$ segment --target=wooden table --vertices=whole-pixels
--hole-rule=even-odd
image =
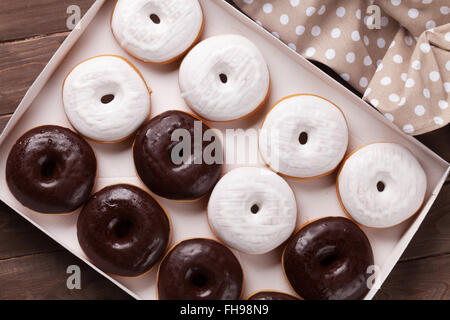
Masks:
[[[128,299],[127,295],[18,215],[0,201],[0,299]],[[79,5],[84,14],[94,0],[0,0],[0,132],[2,131],[24,94],[70,31],[66,29],[67,7],[72,4]],[[377,299],[450,299],[450,181],[448,181],[418,232],[383,286],[376,296]],[[447,160],[450,161],[450,125],[438,131],[418,138]],[[82,290],[69,290],[66,286],[67,277],[66,268],[72,264],[80,265],[82,272]]]

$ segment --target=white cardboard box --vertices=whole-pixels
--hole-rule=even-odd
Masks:
[[[269,107],[282,97],[296,93],[314,93],[329,99],[341,107],[349,122],[350,140],[348,152],[365,144],[376,141],[393,141],[406,146],[418,159],[426,171],[428,182],[425,204],[419,213],[409,220],[393,228],[381,230],[363,228],[372,245],[376,263],[380,268],[377,279],[379,285],[385,280],[419,227],[436,198],[450,170],[449,164],[416,140],[404,134],[370,106],[314,66],[228,4],[222,0],[200,0],[204,10],[206,22],[202,39],[218,34],[233,33],[244,35],[255,43],[261,50],[267,61],[271,72],[272,86],[270,98],[265,108],[249,118],[229,124],[211,125],[222,130],[229,128],[258,128]],[[178,63],[165,66],[146,65],[129,56],[118,46],[111,33],[109,23],[114,1],[97,0],[81,21],[80,26],[69,35],[24,97],[0,138],[0,199],[33,224],[136,299],[155,299],[155,288],[156,268],[145,276],[135,279],[126,279],[108,276],[87,260],[78,243],[76,233],[77,213],[67,216],[42,215],[31,211],[18,203],[7,188],[5,177],[5,164],[10,149],[16,140],[30,128],[46,124],[54,124],[70,127],[62,108],[61,88],[65,76],[77,63],[87,58],[102,54],[116,54],[124,56],[140,70],[152,90],[152,117],[168,109],[189,110],[181,98],[178,86]],[[335,188],[335,174],[312,181],[299,181],[287,180],[295,191],[299,208],[298,225],[318,217],[327,216],[344,216],[337,199]],[[244,296],[261,289],[274,289],[294,293],[284,277],[281,267],[281,247],[271,253],[260,256],[251,256],[234,251],[244,268]],[[103,145],[90,142],[96,152],[99,167],[98,178],[95,190],[116,182],[129,183],[144,187],[135,174],[131,150],[131,140],[115,145]],[[174,230],[172,244],[187,238],[203,236],[213,238],[206,219],[207,198],[194,203],[181,203],[160,199],[172,218]],[[377,288],[373,287],[365,299],[371,299],[375,295]],[[235,166],[226,166],[226,172]]]

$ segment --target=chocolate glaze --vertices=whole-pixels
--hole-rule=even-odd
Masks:
[[[374,264],[374,260],[371,246],[364,232],[354,223],[348,219],[340,217],[327,217],[310,223],[299,230],[288,243],[283,256],[283,265],[286,275],[294,290],[304,299],[319,300],[329,300],[362,299],[369,290],[366,283],[369,276],[367,268]]]
[[[140,129],[137,134],[133,150],[135,164],[137,172],[145,185],[156,194],[169,199],[178,200],[194,200],[200,198],[211,190],[217,182],[221,173],[221,164],[214,163],[207,165],[203,159],[201,164],[184,164],[178,165],[174,164],[171,158],[172,149],[180,142],[172,140],[172,133],[177,129],[185,129],[189,131],[191,136],[191,155],[194,155],[194,121],[201,121],[189,114],[179,111],[168,111],[154,118]],[[211,142],[210,141],[203,141],[202,148],[202,152]],[[202,122],[202,136],[205,131],[210,129]],[[213,140],[219,141],[216,135]]]
[[[6,167],[6,179],[10,190],[17,200],[30,209],[43,213],[54,214],[68,213],[74,211],[87,201],[93,188],[96,176],[97,164],[95,155],[90,145],[77,134],[70,130],[59,126],[42,126],[30,130],[17,140],[8,157]]]
[[[261,291],[252,295],[247,299],[250,300],[299,300],[299,299],[293,296],[281,292],[267,291]]]
[[[108,273],[121,276],[136,277],[146,272],[164,255],[170,240],[170,222],[164,210],[148,193],[134,186],[122,184],[107,187],[96,193],[88,202],[79,215],[77,226],[77,232],[80,245],[87,256],[96,266]]]
[[[158,298],[162,300],[234,300],[239,299],[242,291],[243,281],[243,272],[239,262],[232,252],[225,246],[213,240],[197,238],[183,241],[170,250],[162,262],[159,269],[157,286],[158,290]]]

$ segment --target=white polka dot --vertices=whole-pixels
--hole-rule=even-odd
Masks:
[[[435,82],[439,80],[440,79],[440,75],[439,72],[435,71],[433,71],[429,73],[429,77],[431,81]]]
[[[284,25],[287,25],[289,22],[289,16],[286,14],[282,14],[280,17],[280,23]]]
[[[431,48],[429,44],[427,43],[422,43],[420,46],[421,51],[425,53],[426,53],[430,52]]]
[[[381,62],[377,67],[376,72],[378,72],[382,70],[383,69],[383,65]]]
[[[415,83],[414,79],[410,78],[408,78],[405,83],[405,87],[410,88],[414,86],[415,84]]]
[[[271,13],[273,9],[273,8],[272,4],[268,3],[267,3],[263,5],[263,12],[267,14]]]
[[[301,35],[305,32],[305,27],[302,25],[300,25],[296,27],[296,34],[300,36]]]
[[[370,87],[366,89],[363,95],[365,97],[369,95],[372,91],[372,90]]]
[[[336,15],[341,18],[345,15],[346,11],[347,10],[343,7],[338,7],[336,11]]]
[[[365,35],[364,34],[363,40],[365,45],[368,46],[370,42],[368,37]]]
[[[366,56],[365,58],[364,56],[363,62],[365,66],[368,66],[372,64],[372,60],[370,56]]]
[[[431,20],[430,20],[426,22],[426,29],[431,29],[435,27],[436,25],[435,21]]]
[[[386,27],[388,25],[389,21],[389,20],[386,16],[382,16],[381,19],[381,25],[382,27]]]
[[[450,60],[446,62],[446,68],[449,72],[450,71]]]
[[[360,34],[358,30],[356,30],[352,32],[351,37],[353,41],[359,41],[360,39]]]
[[[435,124],[440,125],[444,124],[444,120],[440,117],[434,117],[433,121],[434,119]]]
[[[364,88],[367,87],[368,83],[368,79],[365,77],[361,77],[360,81],[359,82],[360,86]]]
[[[280,37],[279,33],[274,31],[273,33],[272,31],[272,35],[278,39],[280,39]]]
[[[376,99],[371,99],[370,102],[374,107],[377,107],[379,105],[379,101]]]
[[[406,99],[407,98],[403,97],[400,99],[400,103],[399,101],[398,106],[402,106],[406,103]]]
[[[414,110],[416,115],[421,116],[423,116],[425,114],[426,110],[424,106],[422,105],[417,105]]]
[[[316,36],[320,35],[321,31],[321,28],[318,26],[313,26],[313,28],[311,30],[311,34],[316,37]]]
[[[445,35],[445,37],[446,41],[450,42],[450,32],[447,32]]]
[[[377,68],[381,63],[382,65],[382,60],[380,59],[379,58],[376,62]]]
[[[360,20],[361,20],[361,10],[359,9],[358,8],[355,14],[357,19]]]
[[[400,76],[403,81],[407,81],[407,77],[408,77],[407,73],[402,73]]]
[[[449,105],[447,101],[442,100],[441,99],[438,103],[440,109],[444,110],[448,108]]]
[[[348,73],[344,73],[340,75],[342,79],[346,80],[344,81],[349,81],[350,79],[350,75]]]
[[[432,0],[422,0],[423,5],[424,4],[428,4],[432,3]]]
[[[295,44],[293,43],[288,43],[288,45],[292,50],[296,51],[296,49],[297,49]]]
[[[319,10],[318,9],[318,14],[321,15],[323,15],[324,14],[326,10],[326,6],[324,5],[323,4]]]
[[[390,121],[392,122],[394,121],[394,117],[391,113],[387,113],[383,115]]]
[[[440,12],[445,15],[446,15],[450,13],[450,8],[447,6],[443,6],[441,7],[440,8]]]
[[[336,53],[334,49],[331,48],[327,50],[326,51],[325,55],[328,60],[331,60],[335,58],[335,55]]]
[[[408,134],[412,134],[414,132],[414,128],[413,125],[409,124],[407,124],[403,126],[403,131]]]
[[[396,43],[395,40],[393,40],[390,45],[389,48],[393,48],[394,47]]]
[[[308,57],[310,57],[314,55],[316,51],[315,48],[311,47],[310,47],[306,49],[305,54]]]
[[[394,54],[393,61],[398,64],[399,64],[403,62],[403,57],[401,55],[397,54],[395,56]]]
[[[450,82],[445,82],[444,84],[444,88],[447,93],[449,93],[450,91]]]
[[[301,0],[290,0],[290,2],[291,6],[296,7],[299,5],[300,1]]]
[[[391,4],[394,6],[399,6],[401,4],[401,0],[391,0]]]
[[[419,13],[419,11],[417,9],[413,8],[412,8],[408,10],[408,16],[412,19],[414,19],[418,17]]]
[[[421,68],[421,62],[418,60],[414,60],[411,65],[412,68],[416,70],[420,70]]]
[[[413,43],[413,38],[410,36],[405,36],[404,39],[405,43],[409,46],[411,46]]]
[[[348,53],[347,53],[346,57],[346,61],[350,63],[353,63],[355,60],[355,54],[354,52],[350,52]]]
[[[244,3],[248,4],[252,4],[253,2],[253,0],[244,0]]]
[[[400,98],[397,94],[393,93],[389,95],[389,100],[392,102],[397,102],[401,99]]]
[[[311,16],[316,12],[316,8],[311,6],[306,9],[306,14],[307,16]]]
[[[429,99],[430,97],[430,93],[429,89],[425,88],[423,90],[423,94],[426,99]]]
[[[378,38],[377,41],[377,46],[380,48],[384,48],[386,43],[385,44],[385,40],[382,38]]]
[[[382,85],[386,86],[390,84],[391,82],[391,78],[387,76],[386,76],[382,78],[380,82]]]
[[[338,28],[334,28],[331,32],[332,39],[333,38],[339,38],[341,34],[341,30]]]

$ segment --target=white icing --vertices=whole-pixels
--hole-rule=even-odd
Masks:
[[[201,31],[203,23],[203,13],[198,0],[119,0],[116,5],[113,15],[111,23],[113,33],[116,39],[123,48],[136,57],[146,62],[159,63],[167,62],[181,55],[192,46],[198,37]],[[159,18],[160,23],[154,23],[150,17],[151,15],[155,15]]]
[[[115,142],[126,138],[136,131],[149,116],[150,112],[150,94],[144,80],[133,67],[122,58],[113,56],[101,56],[87,60],[76,66],[66,78],[63,89],[63,103],[68,118],[73,127],[85,137],[102,142]],[[114,99],[106,104],[101,101],[105,95],[114,95]]]
[[[216,185],[211,195],[208,205],[208,218],[211,227],[218,237],[230,246],[245,253],[252,254],[264,254],[274,249],[287,240],[294,230],[296,224],[297,208],[295,196],[289,185],[280,177],[268,169],[262,168],[243,167],[230,171]],[[255,203],[260,210],[255,214],[250,210]]]
[[[193,111],[205,119],[215,121],[229,121],[241,118],[249,114],[262,104],[266,97],[270,86],[269,70],[263,56],[257,47],[250,40],[238,35],[222,35],[209,38],[201,42],[190,51],[183,61],[180,68],[179,80],[182,96]],[[221,73],[227,76],[227,82],[223,83],[220,77]]]
[[[344,157],[348,143],[348,130],[345,118],[341,111],[331,103],[324,99],[310,95],[297,95],[283,100],[276,105],[267,115],[262,128],[259,139],[260,152],[265,162],[275,171],[288,176],[299,178],[311,178],[330,172],[335,169]],[[307,141],[304,145],[300,143],[299,138],[302,132],[307,133]]]
[[[427,183],[425,172],[414,156],[405,147],[392,143],[376,143],[364,147],[353,154],[346,160],[338,177],[340,199],[348,213],[359,223],[368,227],[383,228],[394,226],[404,221],[418,211],[424,199]],[[380,181],[384,183],[385,188],[381,193],[376,186]]]

